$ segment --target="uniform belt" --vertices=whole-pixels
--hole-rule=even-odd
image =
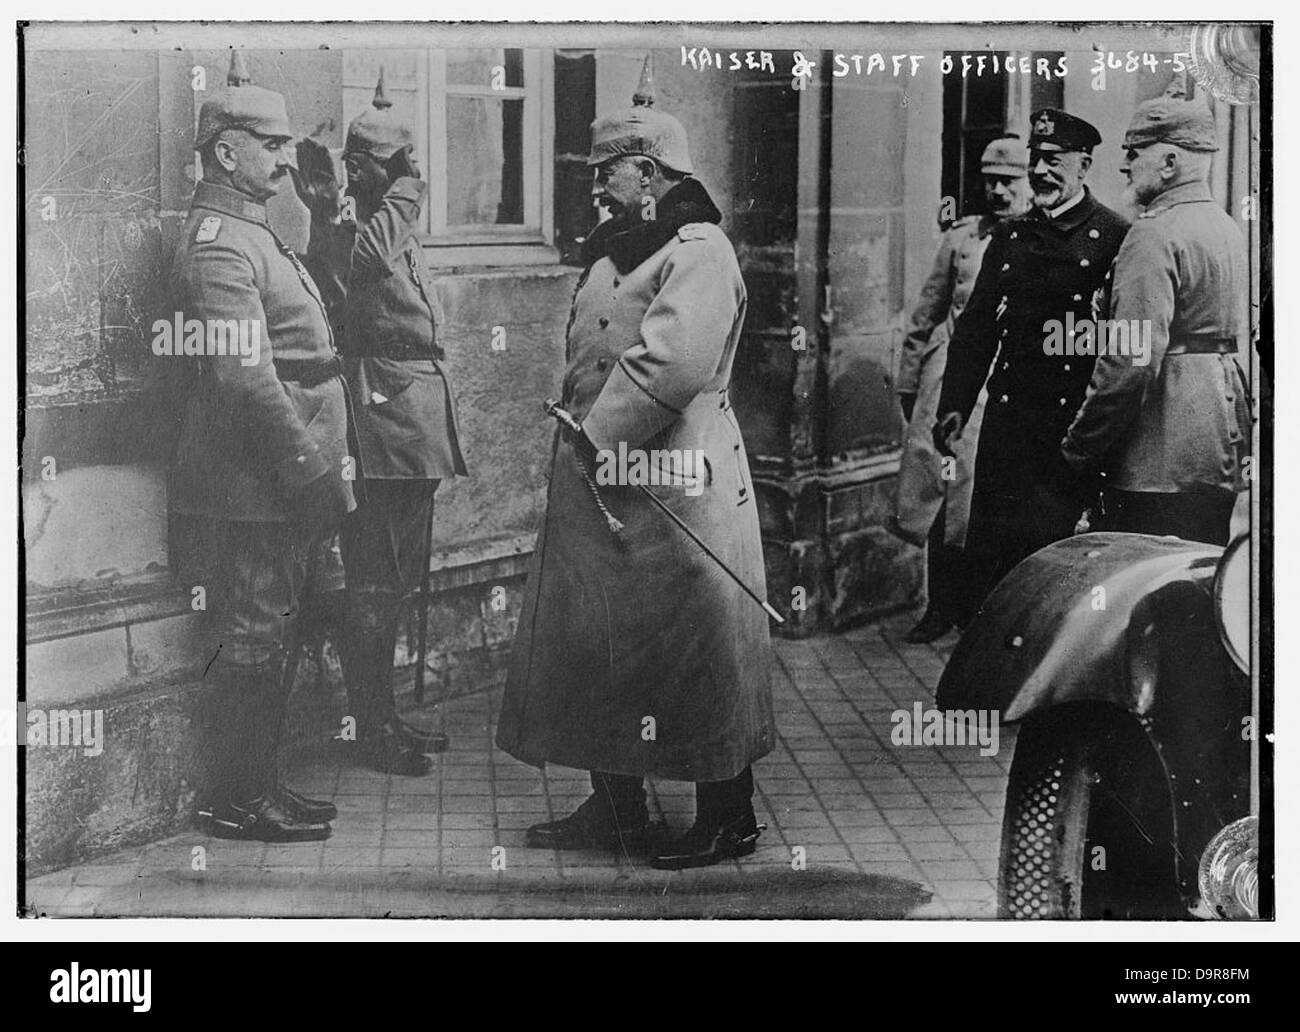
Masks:
[[[1166,350],[1166,355],[1187,354],[1237,354],[1237,341],[1233,338],[1201,337],[1181,337],[1171,341]]]
[[[311,388],[343,374],[342,363],[336,356],[324,361],[274,359],[277,376],[281,381],[294,382],[305,388]]]
[[[350,348],[346,350],[344,357],[348,359],[361,359],[365,358],[384,359],[395,361],[445,361],[445,350],[437,345],[427,349],[403,348],[386,348],[382,346],[368,350],[361,351]]]

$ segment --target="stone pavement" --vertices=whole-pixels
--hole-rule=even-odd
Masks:
[[[778,749],[756,766],[758,818],[769,825],[754,856],[712,868],[678,873],[654,871],[642,858],[525,849],[524,828],[569,813],[589,792],[585,773],[554,767],[542,773],[515,761],[492,746],[500,690],[446,702],[438,717],[453,741],[427,778],[400,778],[351,767],[342,743],[288,778],[297,789],[334,800],[341,812],[329,841],[278,846],[217,840],[196,831],[27,881],[28,913],[52,916],[683,917],[993,918],[1003,794],[1014,734],[1004,727],[999,754],[981,758],[978,746],[893,745],[891,712],[928,705],[955,634],[930,647],[900,642],[912,619],[901,616],[837,635],[775,642]],[[661,781],[651,785],[651,808],[677,830],[689,825],[694,806],[692,785]]]

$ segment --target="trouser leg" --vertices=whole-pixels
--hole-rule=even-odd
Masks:
[[[706,821],[712,825],[724,824],[747,815],[752,815],[752,798],[754,790],[752,767],[747,767],[731,779],[714,782],[697,782],[696,787],[696,821]]]
[[[429,522],[438,480],[368,481],[366,503],[346,520],[339,538],[347,583],[341,653],[345,677],[359,719],[379,725],[394,717],[395,710],[392,682],[395,645],[403,598],[422,585]]]
[[[591,771],[590,776],[594,797],[607,807],[620,825],[626,825],[638,820],[644,824],[646,809],[646,796],[643,778],[637,776]]]
[[[278,810],[278,755],[288,687],[285,676],[285,659],[309,558],[320,537],[300,525],[192,519],[183,528],[189,547],[183,561],[191,583],[205,587],[207,600],[204,629],[212,657],[205,671],[200,710],[210,777],[208,803],[225,814],[227,827],[238,825],[238,836],[274,840],[323,837],[328,827],[302,828]],[[245,809],[241,815],[231,815],[231,807]]]

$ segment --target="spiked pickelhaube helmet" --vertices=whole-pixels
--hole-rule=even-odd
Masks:
[[[294,135],[289,121],[284,97],[277,92],[254,85],[246,69],[242,51],[233,50],[226,85],[212,93],[201,106],[194,142],[195,149],[200,149],[224,129],[243,129],[264,137],[291,139]]]
[[[391,157],[398,151],[415,142],[410,128],[401,122],[392,110],[392,103],[384,94],[384,73],[381,66],[371,106],[349,124],[344,154],[363,152],[382,162]]]
[[[632,100],[632,108],[598,119],[591,125],[592,143],[586,165],[597,166],[618,157],[635,156],[651,158],[668,168],[682,174],[692,174],[694,170],[689,153],[686,133],[680,122],[669,114],[654,110],[653,56],[648,54],[645,60],[640,81]]]

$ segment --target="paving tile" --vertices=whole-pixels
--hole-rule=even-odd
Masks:
[[[512,882],[578,886],[572,916],[582,916],[582,895],[650,884],[695,891],[729,888],[759,872],[790,871],[790,891],[798,893],[802,872],[791,869],[792,846],[803,847],[809,871],[844,871],[933,887],[934,898],[910,911],[910,918],[995,918],[995,887],[1003,790],[1014,743],[1014,728],[1004,728],[998,756],[980,757],[971,747],[894,747],[889,740],[894,710],[933,705],[932,690],[955,636],[938,649],[900,644],[910,613],[871,626],[797,642],[778,640],[774,690],[780,737],[772,754],[756,766],[756,814],[770,826],[754,855],[742,862],[668,876],[609,854],[533,851],[522,844],[526,827],[570,812],[591,793],[587,774],[558,767],[541,773],[496,751],[491,740],[499,709],[499,691],[442,703],[435,719],[452,734],[453,749],[437,755],[435,771],[425,778],[391,777],[355,766],[340,748],[292,773],[298,790],[335,801],[342,813],[326,843],[278,846],[210,840],[194,832],[144,850],[129,850],[29,882],[28,896],[50,914],[177,912],[195,914],[263,913],[283,916],[453,912],[416,887],[438,877],[481,891],[459,894],[459,916],[504,916],[520,907],[500,894]],[[650,780],[651,809],[682,831],[694,817],[694,787],[688,783]],[[202,878],[189,878],[191,851],[198,844],[206,850],[208,867]],[[252,886],[236,894],[221,883],[234,870]],[[495,846],[504,846],[505,872],[491,869]],[[404,891],[411,894],[405,910],[393,909]],[[426,724],[434,719],[424,710],[415,717]]]
[[[927,879],[942,880],[972,880],[981,878],[981,874],[977,866],[970,860],[918,860],[918,865]]]

